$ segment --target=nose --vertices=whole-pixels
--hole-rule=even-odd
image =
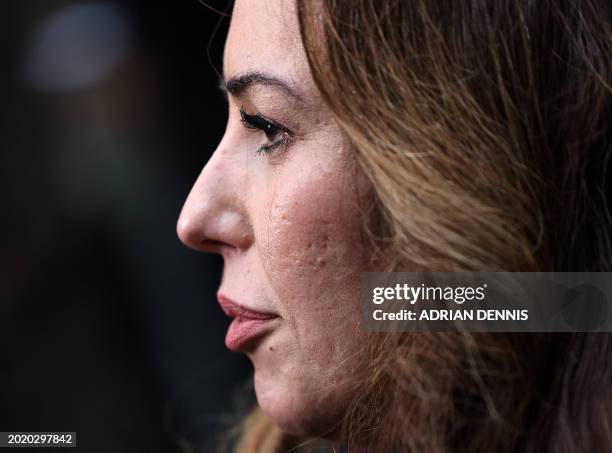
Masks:
[[[239,170],[227,157],[221,144],[205,166],[192,188],[185,202],[177,223],[177,233],[181,241],[189,247],[198,251],[224,254],[226,251],[238,249],[246,250],[252,244],[253,236],[245,204],[245,194],[238,193],[241,189]]]

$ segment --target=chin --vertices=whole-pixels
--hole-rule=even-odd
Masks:
[[[271,421],[286,433],[298,436],[308,436],[321,437],[333,440],[337,439],[343,411],[339,407],[337,395],[328,394],[324,396],[316,390],[316,384],[311,378],[308,390],[298,383],[300,381],[285,378],[279,373],[263,373],[255,370],[255,391],[258,403],[262,411],[269,417]],[[324,382],[320,382],[318,388],[327,388]]]

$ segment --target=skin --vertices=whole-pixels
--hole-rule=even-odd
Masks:
[[[288,82],[296,97],[272,83],[257,83],[229,96],[229,115],[225,135],[194,185],[186,201],[177,224],[178,234],[183,243],[199,251],[218,253],[224,257],[224,271],[219,293],[250,309],[277,314],[272,330],[244,351],[253,362],[256,395],[261,409],[277,424],[288,433],[332,436],[355,390],[351,388],[354,370],[362,369],[365,359],[365,335],[359,328],[359,278],[366,265],[361,212],[367,199],[369,186],[358,169],[346,139],[321,100],[312,78],[300,39],[296,12],[292,3],[285,0],[238,0],[235,5],[224,55],[224,77],[226,82],[236,76],[252,72],[265,73]],[[240,107],[250,115],[260,113],[289,129],[290,133],[269,137],[263,132],[246,128],[241,122]],[[289,136],[289,143],[270,152],[256,153],[259,146]]]

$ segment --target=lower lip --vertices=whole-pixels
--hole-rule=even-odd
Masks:
[[[260,338],[269,332],[273,326],[276,317],[272,317],[265,319],[235,318],[230,325],[225,338],[225,343],[228,349],[232,351],[240,351],[252,345],[254,340]]]

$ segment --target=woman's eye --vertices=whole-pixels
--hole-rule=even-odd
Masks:
[[[259,154],[263,152],[269,152],[289,143],[291,136],[289,130],[283,127],[259,113],[254,115],[248,114],[242,107],[240,110],[241,120],[242,124],[248,129],[259,131],[264,133],[268,142],[260,146],[256,152]]]

